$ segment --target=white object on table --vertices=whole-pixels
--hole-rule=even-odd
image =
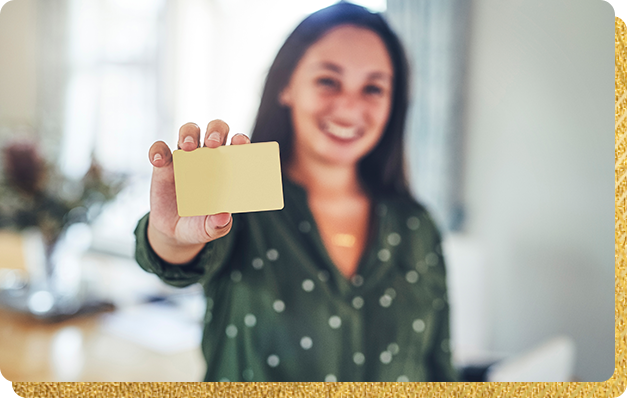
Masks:
[[[528,351],[497,363],[490,367],[486,376],[488,382],[567,382],[572,381],[573,372],[575,361],[575,345],[573,339],[567,336],[558,336]]]

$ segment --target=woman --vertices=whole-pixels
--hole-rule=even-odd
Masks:
[[[445,278],[439,235],[427,212],[411,198],[406,183],[403,159],[403,133],[407,102],[407,62],[399,41],[381,17],[355,5],[342,2],[310,15],[295,29],[279,52],[269,72],[252,136],[255,142],[274,140],[280,142],[285,205],[281,211],[179,218],[177,214],[171,154],[165,142],[156,142],[148,152],[154,168],[151,190],[151,211],[138,223],[136,259],[141,266],[176,287],[201,282],[208,298],[202,347],[207,363],[206,381],[455,381],[457,376],[451,364]],[[225,144],[228,127],[223,121],[212,121],[204,134],[203,145],[212,148]],[[179,147],[187,152],[200,146],[200,128],[190,122],[179,129]],[[248,144],[247,136],[235,135],[231,144]]]

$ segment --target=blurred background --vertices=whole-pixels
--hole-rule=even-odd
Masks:
[[[144,271],[133,261],[135,224],[149,210],[148,195],[151,168],[146,154],[153,141],[164,140],[174,149],[179,125],[192,121],[201,126],[218,117],[228,122],[232,133],[250,133],[266,72],[283,40],[306,15],[335,2],[323,0],[12,0],[0,12],[0,161],[0,371],[11,381],[199,381],[205,373],[199,345],[205,306],[200,285],[174,290]],[[443,233],[448,270],[454,361],[469,381],[605,381],[614,372],[614,156],[614,12],[608,3],[598,0],[366,0],[356,2],[384,14],[406,45],[413,74],[407,150],[413,193],[431,211]]]

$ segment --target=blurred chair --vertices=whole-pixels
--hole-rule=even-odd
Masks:
[[[567,336],[557,336],[537,346],[530,350],[495,363],[486,370],[486,381],[493,382],[566,382],[573,381],[573,375],[575,360],[575,345],[573,339]]]

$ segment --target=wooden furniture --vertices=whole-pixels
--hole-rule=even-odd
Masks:
[[[199,347],[169,354],[159,352],[133,342],[107,330],[104,320],[108,316],[122,310],[139,306],[139,298],[158,292],[171,292],[150,274],[144,273],[132,260],[91,253],[84,257],[84,273],[89,282],[91,291],[99,291],[102,296],[114,302],[118,309],[110,313],[99,313],[79,316],[57,323],[47,323],[27,315],[13,312],[0,308],[0,371],[9,381],[38,382],[83,381],[90,382],[167,382],[202,381],[205,370],[205,363]]]

